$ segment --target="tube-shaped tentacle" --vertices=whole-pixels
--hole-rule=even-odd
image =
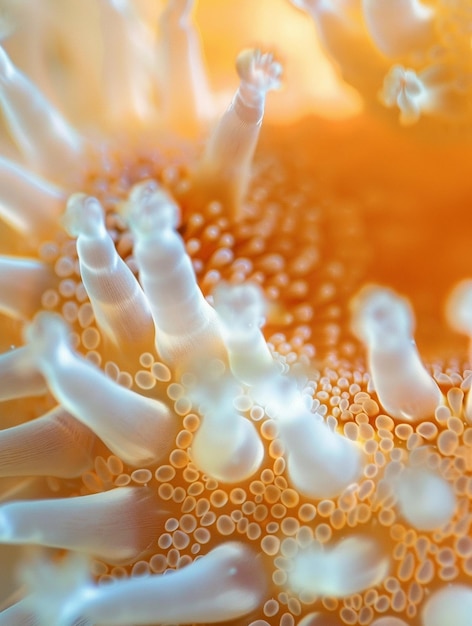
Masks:
[[[49,313],[39,313],[25,332],[26,340],[37,365],[47,381],[50,390],[63,407],[97,434],[110,449],[127,463],[134,465],[157,462],[167,453],[175,435],[177,426],[175,417],[162,402],[141,395],[119,385],[107,377],[104,373],[71,349],[68,327],[60,317]]]
[[[0,612],[0,626],[40,626],[39,618],[36,617],[33,610],[25,600],[20,600],[6,609],[1,611]]]
[[[353,318],[352,324],[354,333],[361,339],[367,348],[369,367],[375,389],[381,404],[393,417],[412,421],[420,420],[432,415],[442,400],[442,395],[438,386],[426,370],[421,362],[412,334],[414,321],[413,314],[408,302],[390,290],[375,286],[366,286],[352,302]]]
[[[454,583],[435,590],[431,593],[426,602],[422,611],[422,619],[424,626],[441,626],[448,623],[458,626],[468,626],[470,622],[470,617],[472,609],[472,586]]]
[[[279,435],[284,445],[287,458],[287,471],[293,485],[302,493],[311,498],[330,498],[338,495],[361,475],[363,467],[361,449],[353,442],[342,435],[330,429],[321,415],[311,412],[303,403],[301,397],[289,393],[287,398],[278,406],[278,421]]]
[[[240,84],[229,106],[210,136],[196,177],[213,186],[218,185],[227,199],[237,210],[246,193],[250,178],[250,171],[263,120],[267,92],[278,87],[282,70],[281,66],[270,53],[263,53],[258,49],[243,50],[238,56],[236,66],[240,80]]]
[[[265,305],[262,292],[255,284],[246,284],[231,286],[221,284],[214,293],[214,305],[217,312],[231,370],[234,376],[243,383],[252,386],[259,383],[276,372],[276,367],[272,356],[265,339],[260,329],[264,321],[264,311]]]
[[[197,395],[202,396],[202,402],[199,408],[203,420],[192,441],[191,454],[194,461],[200,470],[224,483],[234,483],[246,480],[254,474],[260,466],[264,457],[264,448],[259,435],[252,421],[237,412],[233,406],[233,399],[235,395],[234,385],[224,379],[224,375],[213,380],[202,381]]]
[[[389,560],[382,552],[381,546],[373,539],[369,537],[354,535],[331,546],[310,546],[299,552],[296,556],[289,576],[290,586],[297,591],[333,597],[341,597],[350,595],[379,584],[386,577],[390,565]]]
[[[442,528],[451,520],[456,510],[457,502],[453,487],[446,479],[438,474],[423,468],[413,467],[404,469],[395,483],[395,492],[398,498],[398,507],[404,518],[415,528],[421,531],[429,531]]]
[[[171,367],[182,366],[195,360],[196,355],[200,354],[207,358],[224,353],[216,313],[204,297],[198,285],[193,267],[182,240],[176,229],[179,219],[179,210],[176,204],[158,184],[152,181],[146,181],[135,186],[131,192],[127,209],[127,218],[135,237],[134,254],[139,270],[139,277],[149,302],[156,330],[156,347],[159,353]]]
[[[161,65],[161,114],[166,127],[179,134],[194,135],[201,130],[202,124],[213,112],[213,105],[205,68],[202,49],[196,26],[192,18],[193,0],[169,0],[160,18],[159,60]]]
[[[67,549],[86,553],[115,563],[126,562],[136,558],[154,543],[163,529],[164,517],[155,494],[146,487],[121,487],[103,493],[67,498],[10,502],[0,506],[0,542],[12,544],[27,544]]]
[[[260,561],[251,549],[241,543],[229,542],[220,545],[191,564],[168,575],[156,575],[118,580],[110,584],[96,586],[89,581],[83,563],[81,572],[77,559],[71,559],[60,568],[45,564],[35,572],[30,569],[24,576],[32,591],[27,603],[35,607],[42,626],[51,623],[51,618],[55,618],[57,626],[68,626],[72,624],[106,624],[110,626],[124,626],[132,623],[137,626],[157,623],[208,624],[229,621],[242,617],[260,607],[266,596],[266,577]]]
[[[125,122],[129,124],[130,120],[149,121],[154,117],[154,104],[152,94],[154,66],[152,34],[141,20],[132,2],[128,0],[98,0],[101,19],[103,40],[103,63],[102,70],[103,88],[106,103],[107,119],[116,123]]]
[[[434,43],[436,36],[434,25],[435,19],[435,11],[433,7],[425,5],[419,0],[362,0],[363,13],[369,33],[376,45],[385,55],[397,58],[415,53],[424,52]]]
[[[91,430],[70,415],[66,410],[59,406],[40,417],[11,428],[0,430],[0,476],[52,476],[64,478],[78,477],[91,467],[93,462],[92,449],[95,437]]]
[[[20,347],[9,351],[0,355],[0,400],[3,401],[18,398],[44,395],[47,391],[47,386],[43,376],[40,373],[31,358],[28,348],[24,347]]]
[[[62,189],[43,179],[7,159],[0,157],[0,217],[20,234],[35,241],[39,235],[52,227],[61,213],[66,195]]]
[[[4,50],[0,47],[0,105],[7,120],[9,130],[28,162],[39,172],[48,176],[50,180],[62,179],[67,180],[80,162],[85,146],[83,140],[52,105],[48,102],[34,84],[29,81],[13,64]]]
[[[114,243],[106,229],[104,211],[98,199],[80,193],[72,195],[67,204],[64,222],[69,233],[77,238],[77,250],[82,281],[91,301],[97,323],[100,328],[114,345],[124,350],[125,346],[139,354],[147,348],[154,338],[154,328],[147,300],[138,282],[127,265],[116,251]]]
[[[51,268],[45,263],[32,259],[8,256],[0,256],[0,311],[15,318],[24,319],[31,318],[36,311],[41,308],[41,298],[45,290],[53,285],[56,279]]]

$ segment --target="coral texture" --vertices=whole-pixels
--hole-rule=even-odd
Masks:
[[[6,1],[2,3],[3,46],[0,50],[0,148],[0,551],[2,563],[0,626],[223,624],[247,626],[469,626],[472,607],[472,402],[469,340],[472,336],[471,179],[465,168],[471,157],[472,99],[471,0],[224,0],[170,0]]]

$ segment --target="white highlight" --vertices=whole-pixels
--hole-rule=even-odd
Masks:
[[[441,402],[442,396],[438,386],[427,372],[422,364],[412,336],[414,318],[408,302],[390,290],[375,286],[368,286],[361,291],[352,302],[353,318],[352,323],[353,331],[366,346],[370,371],[377,396],[384,409],[394,418],[416,421],[433,415],[436,408]]]
[[[179,220],[179,208],[164,190],[154,181],[145,181],[133,187],[129,199],[127,214],[130,227],[135,236],[134,253],[139,270],[139,277],[150,305],[156,331],[156,347],[160,355],[170,367],[183,366],[195,361],[197,356],[202,355],[209,359],[213,356],[219,356],[223,350],[215,311],[205,299],[198,285],[193,267],[181,237],[175,230]]]
[[[81,163],[84,149],[83,141],[44,97],[34,84],[29,81],[13,64],[3,49],[0,47],[0,103],[8,124],[8,128],[29,164],[33,165],[38,172],[48,176],[48,180],[69,180],[72,172],[77,171],[77,166]]]
[[[397,57],[411,54],[415,52],[425,52],[434,43],[436,36],[434,28],[435,12],[430,6],[426,6],[420,0],[362,0],[362,6],[364,17],[369,33],[379,50],[389,57]]]
[[[176,425],[175,418],[163,403],[140,395],[113,382],[101,371],[84,358],[73,352],[70,345],[69,330],[62,318],[56,315],[47,313],[39,313],[25,331],[25,337],[35,362],[46,379],[51,392],[67,411],[86,425],[118,456],[131,465],[138,465],[157,462],[168,452],[175,435]]]
[[[98,200],[85,194],[80,193],[72,195],[68,202],[64,222],[70,235],[77,237],[77,250],[82,280],[90,299],[98,326],[112,342],[116,346],[124,349],[125,345],[133,344],[137,351],[148,346],[154,340],[154,328],[148,302],[138,282],[127,265],[117,252],[113,241],[108,233],[105,223],[104,211]]]
[[[0,311],[10,316],[24,320],[30,318],[41,306],[41,297],[46,289],[53,286],[56,280],[50,267],[42,262],[32,259],[7,256],[0,256]]]
[[[8,503],[0,506],[0,543],[27,544],[67,549],[87,553],[114,563],[120,563],[130,561],[136,558],[157,538],[159,521],[162,529],[163,521],[160,517],[158,503],[154,494],[146,488],[132,487],[114,489],[102,493],[76,497],[42,500],[29,500]]]
[[[380,547],[375,541],[369,538],[360,536],[352,536],[332,546],[311,546],[299,552],[293,560],[293,567],[289,574],[289,586],[297,593],[303,592],[334,597],[345,597],[377,585],[387,576],[389,568],[389,559],[383,555]]]
[[[456,510],[457,503],[453,488],[444,478],[430,471],[419,468],[407,468],[400,475],[395,485],[395,492],[398,498],[398,505],[401,515],[417,530],[429,531],[441,528],[451,521]]]
[[[274,375],[276,371],[275,363],[260,328],[265,320],[265,304],[263,294],[259,287],[254,284],[245,284],[234,286],[220,284],[214,292],[214,307],[218,315],[223,338],[228,355],[229,365],[234,376],[241,382],[250,386],[256,385],[269,376]]]
[[[433,592],[427,600],[422,611],[422,626],[444,626],[448,624],[456,626],[470,626],[472,611],[472,587],[464,585],[455,584],[451,584]]]

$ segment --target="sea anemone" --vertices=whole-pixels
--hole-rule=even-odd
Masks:
[[[96,0],[89,2],[3,2],[0,66],[1,147],[0,170],[0,394],[3,428],[0,432],[0,539],[3,563],[0,625],[42,626],[233,623],[248,626],[467,626],[472,606],[471,472],[472,466],[472,405],[470,355],[472,289],[468,207],[472,82],[470,1],[420,0],[202,0],[197,8],[192,0]]]

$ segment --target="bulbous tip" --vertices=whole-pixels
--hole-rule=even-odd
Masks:
[[[472,279],[465,279],[457,284],[450,293],[446,303],[446,318],[451,327],[458,332],[472,338]]]
[[[241,80],[249,85],[259,92],[265,93],[270,90],[277,89],[280,85],[280,79],[282,72],[282,68],[281,64],[275,61],[271,53],[263,53],[258,49],[247,49],[240,52],[236,60],[236,70]]]
[[[414,328],[414,317],[409,301],[397,295],[394,291],[374,285],[367,285],[352,299],[350,304],[352,316],[351,321],[352,332],[364,343],[372,347],[378,347],[389,338],[389,343],[411,338]]]
[[[124,209],[124,213],[132,229],[141,236],[152,235],[164,230],[177,228],[180,221],[180,214],[179,207],[164,189],[155,180],[146,180],[135,185],[131,190],[128,201]]]
[[[249,283],[234,286],[222,283],[216,289],[213,294],[214,300],[214,306],[222,322],[230,328],[257,328],[262,326],[265,320],[265,302],[263,294],[261,290],[257,285]]]
[[[445,624],[454,624],[454,626],[469,626],[472,612],[472,588],[470,585],[456,584],[449,584],[446,586],[434,590],[427,600],[422,611],[422,623],[426,626],[442,626]]]
[[[415,124],[421,116],[424,103],[425,93],[425,88],[420,78],[414,70],[409,69],[396,65],[389,71],[385,77],[382,89],[379,94],[379,98],[382,103],[389,108],[396,106],[400,109],[400,123],[405,126]]]
[[[406,468],[400,475],[395,484],[395,492],[398,498],[398,507],[403,517],[416,529],[422,531],[428,531],[439,530],[451,521],[456,511],[457,503],[453,488],[445,478],[426,469],[414,467],[416,468]]]
[[[82,235],[90,237],[98,236],[106,231],[104,220],[104,209],[96,198],[89,196],[84,193],[75,193],[68,199],[65,213],[62,222],[64,227],[70,236],[75,237]]]
[[[51,348],[57,349],[64,345],[69,346],[69,328],[67,324],[60,315],[53,313],[43,311],[38,313],[30,324],[25,327],[24,332],[24,339],[35,354],[39,356]]]

